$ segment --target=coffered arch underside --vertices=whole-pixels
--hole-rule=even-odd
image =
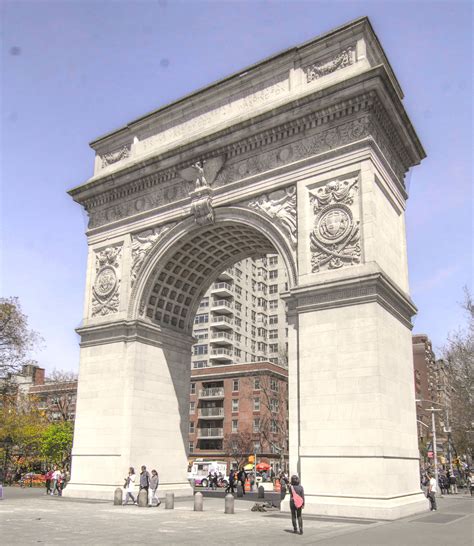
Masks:
[[[142,266],[131,294],[129,313],[130,318],[144,318],[161,326],[189,333],[191,332],[195,313],[204,294],[215,279],[227,268],[239,261],[251,257],[260,257],[270,253],[278,253],[285,263],[289,288],[296,284],[297,275],[295,250],[277,226],[260,214],[238,207],[227,207],[215,209],[215,223],[204,226],[197,226],[191,217],[171,228],[163,237],[158,240]]]

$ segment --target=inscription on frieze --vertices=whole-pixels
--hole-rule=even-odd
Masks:
[[[119,273],[122,250],[122,246],[110,246],[96,253],[95,258],[95,279],[92,288],[92,316],[104,316],[118,312],[119,307],[120,289],[120,278]]]
[[[358,199],[359,191],[358,176],[344,180],[334,180],[317,189],[310,192],[310,201],[313,208],[314,218],[314,228],[310,235],[311,264],[313,273],[328,269],[337,269],[347,265],[352,265],[360,263],[361,254],[360,241],[360,223],[356,216],[358,216]]]

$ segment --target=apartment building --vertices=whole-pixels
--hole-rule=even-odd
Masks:
[[[225,270],[212,285],[202,300],[195,318],[193,333],[197,340],[192,353],[192,378],[190,400],[190,423],[189,450],[190,460],[197,458],[225,458],[230,464],[239,451],[257,452],[272,462],[275,469],[280,468],[287,457],[287,326],[285,305],[279,295],[287,289],[286,271],[280,257],[275,254],[259,259],[246,259]]]
[[[287,420],[288,378],[287,368],[274,363],[263,361],[259,362],[214,366],[193,370],[190,389],[189,460],[198,458],[226,460],[230,466],[238,466],[249,454],[257,453],[259,461],[263,458],[276,470],[286,469],[288,457],[288,424]]]
[[[269,361],[283,366],[287,366],[287,331],[285,305],[279,296],[287,288],[286,271],[278,255],[270,255],[265,258],[256,260],[246,259],[225,270],[212,285],[202,300],[194,320],[193,334],[198,341],[193,348],[192,369],[249,362],[258,362]]]

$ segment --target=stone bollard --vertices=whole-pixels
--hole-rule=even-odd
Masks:
[[[174,509],[174,493],[172,492],[167,492],[166,494],[165,505],[165,509]]]
[[[239,498],[243,497],[243,489],[241,484],[240,481],[237,485],[237,497]]]
[[[230,493],[225,496],[225,514],[234,514],[234,496]]]
[[[194,495],[194,511],[203,511],[203,497],[202,493],[198,492]]]
[[[147,507],[148,505],[148,495],[147,491],[143,489],[143,490],[140,491],[138,495],[138,506],[141,507]]]
[[[114,505],[122,505],[123,503],[123,492],[121,488],[116,488],[114,494]]]
[[[258,487],[258,498],[260,499],[264,499],[265,497],[265,490],[263,486],[259,486],[261,487]]]

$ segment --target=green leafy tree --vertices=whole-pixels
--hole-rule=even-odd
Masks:
[[[0,406],[0,449],[3,462],[3,471],[11,470],[30,469],[41,461],[41,451],[40,451],[42,436],[48,424],[44,412],[38,409],[37,401],[32,397],[19,393],[14,396],[3,394]]]
[[[69,421],[61,421],[63,422],[52,423],[45,429],[41,439],[41,454],[50,462],[63,465],[69,463],[71,457],[71,453],[73,440],[73,423]]]

